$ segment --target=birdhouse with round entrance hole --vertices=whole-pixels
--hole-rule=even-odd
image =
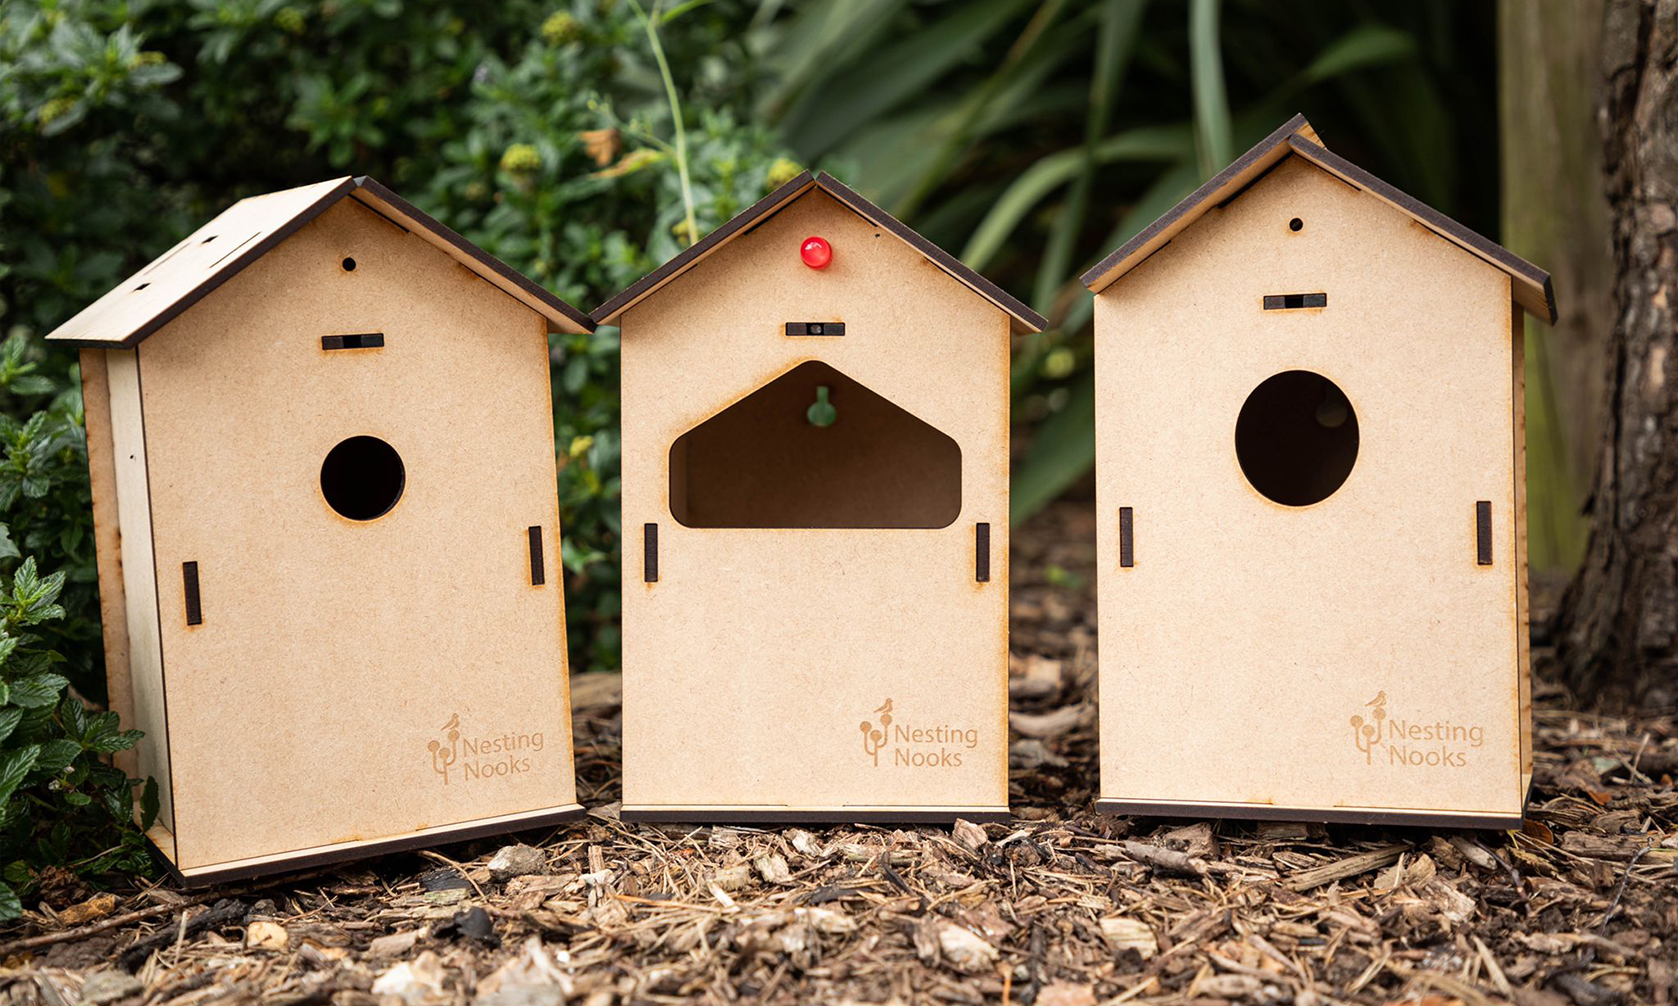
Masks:
[[[1304,118],[1295,117],[1082,277],[1095,296],[1100,667],[1100,807],[1122,813],[1503,827],[1519,824],[1531,775],[1524,514],[1523,311],[1553,320],[1554,302],[1547,274],[1326,150]]]
[[[1007,807],[1007,548],[1010,337],[1042,327],[1041,317],[836,180],[806,173],[789,182],[594,312],[597,323],[621,325],[623,426],[623,818],[641,820],[933,820],[1004,815]]]
[[[199,884],[545,824],[577,813],[566,677],[548,333],[591,331],[590,320],[370,179],[345,178],[240,201],[49,335],[49,342],[80,347],[107,667],[112,706],[144,734],[134,769],[159,783],[160,807],[149,837],[180,877]]]

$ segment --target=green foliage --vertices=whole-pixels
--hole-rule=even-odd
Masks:
[[[45,870],[66,868],[88,874],[147,872],[150,866],[141,831],[132,824],[132,781],[103,758],[135,745],[140,733],[121,729],[115,712],[94,712],[71,690],[63,656],[51,644],[53,638],[84,644],[88,633],[67,633],[65,624],[90,626],[91,590],[74,590],[66,568],[41,576],[34,553],[47,554],[85,575],[91,575],[85,447],[77,395],[65,395],[23,421],[0,413],[0,442],[6,453],[0,472],[0,569],[11,570],[0,600],[0,865],[0,921],[18,916],[21,900]],[[25,358],[26,342],[20,333],[0,344],[0,388],[14,395],[44,395],[54,388]],[[148,783],[143,799],[149,826],[156,804],[155,784]],[[84,611],[71,616],[64,603],[72,598]]]

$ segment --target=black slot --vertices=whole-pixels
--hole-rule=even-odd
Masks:
[[[654,523],[647,523],[644,527],[644,581],[650,583],[657,582],[659,578],[658,561],[658,525]]]
[[[1476,517],[1477,565],[1489,566],[1493,564],[1492,539],[1492,514],[1490,501],[1476,501]]]
[[[976,582],[990,582],[990,524],[986,522],[976,523],[975,534],[975,576]]]
[[[1119,564],[1121,568],[1129,568],[1134,566],[1133,507],[1121,507],[1119,511]]]
[[[845,322],[786,322],[785,327],[786,336],[806,337],[827,336],[843,336],[845,332]]]
[[[1263,299],[1263,310],[1292,310],[1314,308],[1326,308],[1327,299],[1326,293],[1313,293],[1265,295]]]
[[[203,624],[198,569],[198,564],[194,561],[183,563],[183,577],[185,601],[186,621],[189,626],[193,626]]]
[[[321,337],[321,345],[323,350],[362,349],[369,348],[380,348],[384,346],[384,333],[360,333],[358,334],[332,335]]]
[[[541,526],[529,526],[528,531],[528,537],[531,585],[539,586],[545,584],[545,573],[543,549],[543,535]]]

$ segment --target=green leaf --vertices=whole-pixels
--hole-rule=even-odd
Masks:
[[[23,709],[14,706],[0,711],[0,742],[11,736],[25,714]]]
[[[142,786],[140,803],[141,813],[141,819],[140,826],[142,831],[149,831],[155,822],[159,813],[160,807],[159,787],[154,777],[148,777]]]
[[[31,709],[51,706],[57,703],[60,695],[69,683],[63,676],[50,672],[41,673],[12,682],[10,700],[13,705]]]
[[[76,741],[62,738],[48,741],[40,745],[40,751],[33,771],[56,774],[69,766],[83,750],[82,745]]]
[[[4,807],[10,803],[11,797],[37,762],[40,751],[39,745],[30,745],[25,747],[0,753],[0,807]]]
[[[1088,370],[1072,388],[1066,404],[1039,427],[1023,462],[1011,483],[1010,524],[1016,526],[1035,513],[1091,470],[1095,462],[1095,387],[1093,370]]]
[[[1346,33],[1324,48],[1300,74],[1300,81],[1305,85],[1315,84],[1344,73],[1377,65],[1399,61],[1416,55],[1416,40],[1409,34],[1391,27],[1368,22]]]
[[[21,917],[23,909],[21,901],[12,887],[4,883],[0,883],[0,921],[10,921]]]
[[[1219,27],[1220,0],[1190,0],[1189,15],[1191,77],[1196,134],[1199,141],[1199,166],[1202,179],[1209,178],[1229,164],[1234,158],[1231,121],[1220,50]]]
[[[11,538],[10,531],[6,525],[0,523],[0,560],[12,559],[20,557],[20,553]]]

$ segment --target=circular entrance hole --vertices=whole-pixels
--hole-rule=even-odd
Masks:
[[[1235,447],[1243,474],[1255,489],[1278,504],[1300,507],[1318,503],[1336,492],[1349,476],[1357,456],[1359,440],[1357,418],[1347,397],[1333,382],[1314,372],[1295,370],[1276,374],[1258,385],[1243,404],[1236,424]]]
[[[341,515],[352,520],[369,521],[387,514],[401,498],[405,484],[405,470],[400,456],[387,442],[373,436],[355,436],[340,442],[327,455],[322,465],[320,479],[323,495],[331,507]]]

